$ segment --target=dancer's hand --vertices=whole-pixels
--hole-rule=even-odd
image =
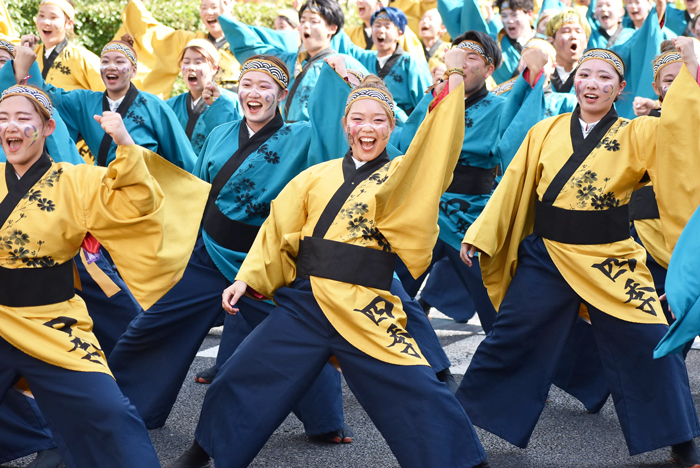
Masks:
[[[644,97],[638,96],[634,98],[633,105],[634,112],[636,116],[649,115],[651,111],[656,108],[656,101]]]
[[[34,49],[40,41],[39,37],[35,35],[30,33],[31,34],[26,34],[21,36],[20,41],[22,46]]]
[[[244,295],[247,289],[247,285],[244,281],[236,280],[233,284],[224,290],[222,296],[222,307],[230,314],[234,315],[240,310],[234,307],[237,303],[240,297]]]
[[[464,263],[471,267],[473,264],[473,258],[477,251],[476,247],[470,244],[464,243],[462,245],[461,243],[460,257]]]
[[[210,106],[222,95],[220,90],[214,81],[210,81],[212,82],[207,83],[202,93],[202,98],[206,104]]]
[[[125,127],[124,123],[120,114],[115,112],[104,111],[102,115],[95,115],[94,118],[97,122],[101,124],[103,130],[112,137],[114,143],[120,146],[126,146],[135,144],[132,138]]]

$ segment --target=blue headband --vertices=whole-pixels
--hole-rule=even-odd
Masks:
[[[379,10],[373,14],[371,21],[372,26],[375,20],[382,19],[388,20],[395,24],[400,31],[404,33],[407,23],[407,19],[404,13],[400,10],[396,8],[390,7],[386,7]]]

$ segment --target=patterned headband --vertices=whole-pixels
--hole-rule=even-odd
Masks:
[[[543,39],[539,38],[532,38],[523,46],[523,51],[529,49],[533,49],[535,48],[541,50],[547,54],[551,58],[553,63],[557,62],[556,61],[556,52],[553,46],[547,41]]]
[[[599,59],[607,62],[613,66],[616,70],[620,76],[624,78],[624,74],[625,70],[623,62],[619,58],[618,56],[605,49],[590,49],[583,54],[580,59],[578,63],[577,68],[581,66],[581,64],[588,60],[593,59]]]
[[[377,101],[387,109],[393,117],[394,115],[394,106],[392,98],[384,92],[376,88],[358,88],[350,93],[347,100],[345,112],[347,114],[352,104],[358,100],[363,99],[371,99]]]
[[[46,4],[58,6],[69,18],[69,19],[73,20],[75,16],[75,10],[73,6],[68,1],[64,0],[44,0],[39,4],[42,5]]]
[[[358,70],[354,69],[347,69],[347,73],[351,74],[358,78],[361,83],[363,79],[364,79],[366,75],[362,72]]]
[[[377,13],[374,18],[374,21],[381,20],[385,20],[389,21],[393,23],[393,21],[390,17],[385,11],[380,11],[382,12]]]
[[[241,80],[246,72],[255,71],[265,73],[275,80],[283,89],[287,89],[289,82],[289,75],[284,70],[274,63],[270,61],[262,59],[253,59],[245,62],[241,70],[239,81]]]
[[[493,65],[493,59],[487,55],[485,50],[481,44],[475,41],[469,40],[465,40],[458,44],[456,47],[460,49],[469,49],[481,56],[483,60],[489,64]]]
[[[0,40],[0,49],[5,50],[9,53],[14,57],[15,55],[15,48],[13,44],[9,42],[4,40]]]
[[[119,52],[126,56],[133,65],[137,65],[137,60],[133,50],[126,45],[115,41],[113,41],[104,46],[101,53],[101,56],[108,52],[112,52],[114,51]]]
[[[507,81],[497,86],[491,90],[492,93],[500,96],[501,95],[509,91],[513,88],[516,78]]]
[[[0,97],[0,102],[11,96],[23,96],[28,98],[40,105],[44,109],[47,111],[49,116],[53,117],[53,107],[50,100],[46,94],[38,89],[31,87],[19,85],[15,85],[5,90]]]
[[[677,62],[683,62],[680,53],[672,51],[663,54],[656,59],[653,64],[654,81],[656,79],[659,72],[667,65]]]
[[[220,59],[220,55],[218,51],[214,45],[210,41],[206,39],[191,39],[187,44],[184,49],[193,48],[200,48],[206,51],[210,56],[216,65],[218,65]]]

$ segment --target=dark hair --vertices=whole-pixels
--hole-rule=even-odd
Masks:
[[[493,38],[484,32],[476,31],[468,31],[453,40],[452,45],[456,46],[465,40],[469,40],[477,42],[482,45],[486,53],[486,56],[492,59],[495,69],[499,68],[502,62],[502,55],[500,47]]]
[[[521,10],[527,13],[534,11],[534,4],[533,0],[496,0],[496,4],[500,11],[502,11],[502,4],[506,2],[510,5],[507,6],[512,10]]]
[[[333,25],[337,25],[337,31],[333,36],[342,31],[345,22],[344,13],[337,1],[333,0],[309,0],[303,4],[299,11],[299,18],[301,19],[302,14],[308,9],[313,12],[316,12],[324,18],[329,26]]]
[[[672,40],[665,40],[661,42],[660,47],[660,53],[659,55],[669,52],[678,52]],[[658,56],[653,60],[655,61],[658,57]]]

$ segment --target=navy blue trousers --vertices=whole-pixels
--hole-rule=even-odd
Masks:
[[[520,243],[518,268],[502,304],[492,331],[479,346],[456,395],[474,423],[519,447],[526,447],[544,406],[565,343],[576,321],[581,299],[563,278],[552,261],[541,238],[533,234]],[[668,330],[668,326],[630,323],[610,316],[587,304],[598,351],[630,454],[637,454],[689,440],[700,435],[700,426],[689,387],[687,372],[682,357],[676,354],[653,360],[653,349]]]
[[[106,355],[109,356],[119,338],[125,331],[130,323],[140,312],[141,308],[115,269],[106,251],[102,249],[100,257],[96,263],[99,267],[121,290],[109,298],[88,273],[79,256],[75,260],[81,283],[81,289],[75,291],[85,301],[93,323],[93,331]],[[56,447],[47,424],[33,399],[11,390],[0,403],[0,463],[44,450]]]
[[[76,372],[57,367],[31,357],[0,338],[0,396],[4,396],[22,375],[29,383],[38,405],[50,428],[59,450],[68,468],[152,468],[160,466],[145,426],[134,408],[122,394],[113,378],[109,375],[97,372]]]
[[[333,328],[314,298],[309,281],[296,281],[292,287],[279,289],[274,297],[278,305],[261,325],[257,327],[223,366],[207,393],[195,437],[199,443],[214,459],[218,468],[246,467],[252,461],[274,431],[312,384],[331,356],[337,357],[348,385],[386,440],[402,467],[471,467],[485,460],[486,455],[468,418],[445,384],[438,381],[433,370],[426,366],[396,366],[374,359],[351,345]]]
[[[223,290],[231,284],[218,269],[207,252],[201,236],[196,244],[183,278],[156,304],[132,321],[109,357],[109,365],[122,390],[136,408],[150,430],[163,426],[176,400],[182,384],[202,342],[222,311],[221,298]],[[342,389],[339,373],[331,367],[322,374],[317,388],[318,394],[309,397],[314,411],[307,415],[301,410],[299,416],[312,435],[342,429],[344,420],[342,409]],[[262,319],[266,314],[266,304],[244,298],[241,315],[252,323]]]

